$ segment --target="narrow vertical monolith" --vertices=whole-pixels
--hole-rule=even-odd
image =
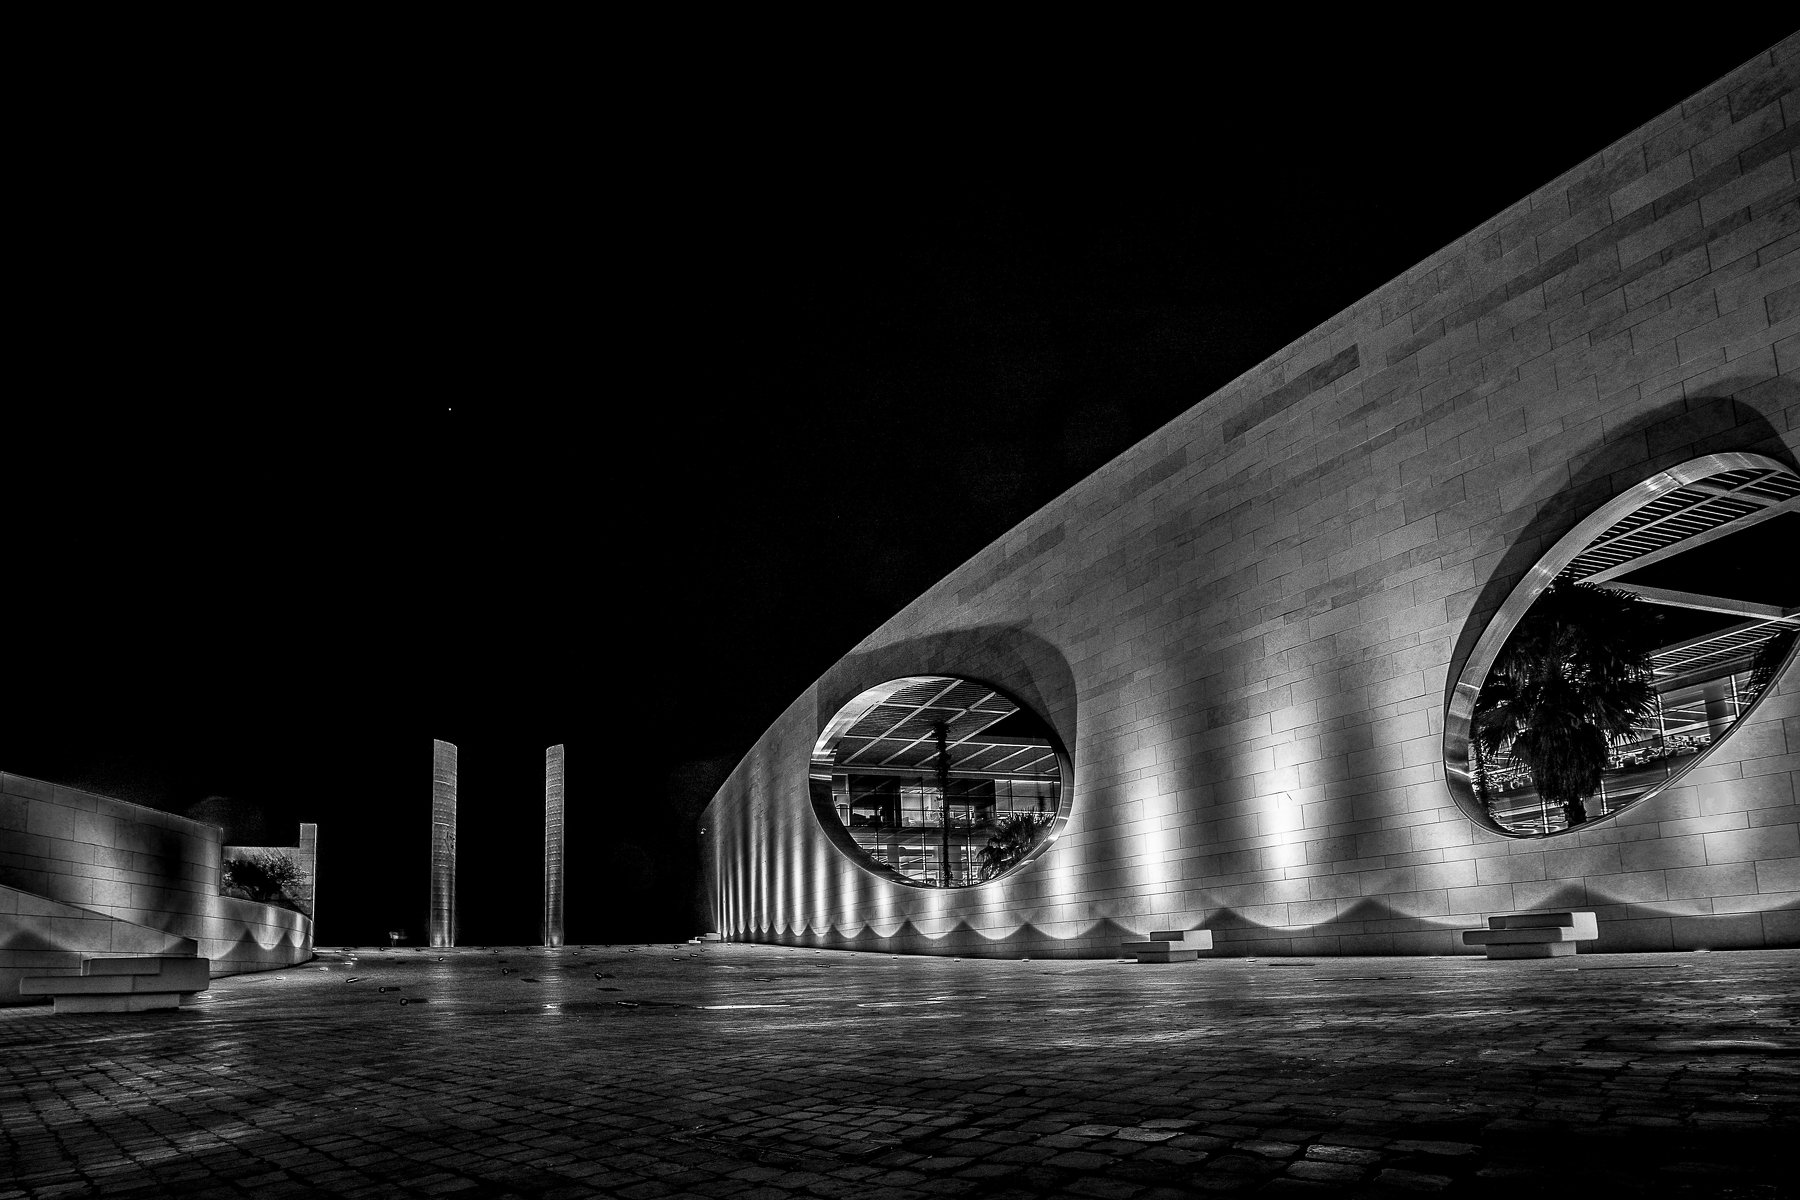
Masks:
[[[544,891],[543,943],[547,948],[564,945],[564,746],[559,744],[546,749]]]
[[[434,739],[434,763],[429,924],[429,943],[436,948],[455,946],[456,938],[455,880],[456,864],[457,773],[457,747],[451,743]]]

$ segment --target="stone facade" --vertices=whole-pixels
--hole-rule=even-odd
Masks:
[[[1796,35],[1511,207],[1225,387],[1031,517],[873,633],[792,704],[753,747],[702,817],[718,929],[727,936],[936,953],[1112,956],[1121,937],[1159,927],[1208,927],[1222,954],[1462,953],[1456,932],[1499,912],[1579,905],[1600,914],[1599,950],[1800,945],[1800,675],[1792,662],[1740,727],[1677,785],[1611,819],[1551,839],[1513,839],[1481,827],[1455,805],[1445,783],[1445,714],[1451,688],[1489,619],[1534,562],[1589,513],[1658,471],[1709,453],[1743,450],[1792,466],[1800,446],[1800,35]],[[957,674],[998,685],[1048,720],[1074,758],[1068,825],[1050,850],[1024,870],[977,889],[919,891],[881,881],[830,846],[808,804],[807,759],[819,732],[848,698],[887,678]]]

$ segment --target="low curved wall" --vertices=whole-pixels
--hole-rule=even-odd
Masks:
[[[274,969],[308,961],[313,957],[312,920],[300,912],[227,896],[215,896],[201,927],[203,932],[198,938],[199,952],[213,961],[212,972],[217,976]]]
[[[1553,839],[1520,841],[1481,827],[1458,808],[1445,783],[1444,730],[1449,692],[1488,620],[1526,571],[1590,512],[1659,470],[1717,451],[1751,451],[1793,467],[1800,445],[1800,195],[1793,162],[1800,129],[1800,34],[1548,184],[1220,390],[1026,520],[869,636],[783,713],[735,770],[701,819],[718,931],[739,938],[931,953],[1115,956],[1119,939],[1158,928],[1209,927],[1222,954],[1464,953],[1457,934],[1495,913],[1573,906],[1597,910],[1601,950],[1800,945],[1800,677],[1791,664],[1753,713],[1689,776],[1617,817]],[[1036,863],[990,886],[928,891],[898,887],[857,868],[830,844],[808,802],[808,756],[825,723],[848,696],[889,679],[926,673],[984,679],[1029,702],[1071,749],[1073,801],[1066,830]]]

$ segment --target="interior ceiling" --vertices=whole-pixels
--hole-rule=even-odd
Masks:
[[[1674,490],[1638,508],[1602,533],[1562,572],[1561,578],[1629,592],[1665,611],[1671,637],[1653,658],[1659,677],[1691,676],[1737,669],[1780,633],[1800,626],[1800,603],[1792,561],[1793,530],[1800,522],[1800,476],[1775,468],[1754,468],[1719,473]]]
[[[1058,773],[1055,753],[1042,738],[983,734],[987,730],[1019,711],[1019,706],[985,685],[959,679],[927,678],[899,690],[874,706],[840,735],[834,746],[837,768],[935,771],[937,764],[936,726],[943,724],[952,768],[955,775],[990,774],[1012,778],[1055,777]]]

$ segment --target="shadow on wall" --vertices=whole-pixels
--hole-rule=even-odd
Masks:
[[[1214,934],[1214,957],[1341,955],[1481,955],[1481,948],[1462,945],[1461,931],[1482,927],[1489,913],[1424,916],[1405,913],[1383,898],[1362,898],[1334,918],[1311,925],[1276,925],[1228,907],[1209,909],[1201,927]],[[928,935],[907,918],[886,935],[867,923],[849,935],[809,927],[738,936],[733,940],[852,951],[976,957],[1115,958],[1119,942],[1145,937],[1157,923],[1148,919],[1136,930],[1104,918],[1065,938],[1052,935],[1028,922],[1000,937],[975,929],[960,920],[942,933]],[[1745,913],[1706,914],[1669,911],[1676,905],[1591,899],[1582,884],[1565,885],[1530,906],[1533,911],[1586,910],[1597,914],[1600,937],[1582,953],[1759,948],[1774,943],[1764,918],[1785,927],[1800,925],[1800,905],[1791,904]]]
[[[822,730],[844,705],[869,687],[905,676],[924,675],[958,676],[998,686],[1049,724],[1064,745],[1072,751],[1076,743],[1076,694],[1073,670],[1059,649],[1019,624],[978,626],[922,636],[846,656],[818,684],[814,731]]]
[[[1782,377],[1727,379],[1716,386],[1719,397],[1673,402],[1639,416],[1635,421],[1608,433],[1594,432],[1585,450],[1570,456],[1571,476],[1567,484],[1519,503],[1517,511],[1537,510],[1523,525],[1479,593],[1455,645],[1444,682],[1444,703],[1448,705],[1467,660],[1493,615],[1523,577],[1560,538],[1591,513],[1640,480],[1701,455],[1729,451],[1759,453],[1795,468],[1780,433],[1763,414],[1793,408],[1800,400],[1800,383]]]
[[[259,924],[255,920],[256,913],[244,918],[242,913],[232,913],[242,920],[245,927],[239,931],[235,940],[207,939],[202,944],[203,954],[212,960],[214,977],[288,967],[312,958],[310,927],[298,921],[289,926]],[[237,901],[242,906],[255,902]],[[260,928],[261,936],[251,931]]]
[[[848,937],[810,928],[794,932],[775,930],[758,936],[740,935],[733,940],[857,951],[979,957],[1116,958],[1118,943],[1141,937],[1143,932],[1131,930],[1109,918],[1094,922],[1072,937],[1056,937],[1028,922],[1001,937],[976,929],[962,919],[940,934],[925,934],[908,918],[902,920],[892,933],[883,935],[867,923]]]

